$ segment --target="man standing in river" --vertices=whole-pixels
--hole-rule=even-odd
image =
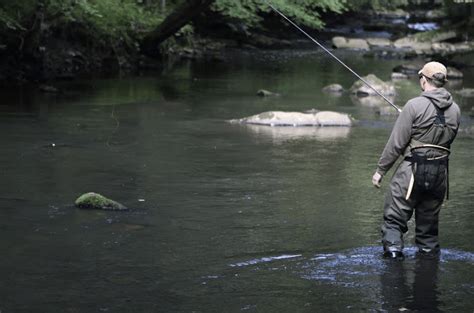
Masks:
[[[403,260],[403,234],[408,231],[407,222],[415,211],[416,231],[416,243],[420,254],[438,255],[439,251],[438,232],[438,221],[440,209],[445,196],[448,196],[448,162],[450,147],[456,136],[460,120],[460,110],[449,92],[443,87],[447,80],[447,69],[443,64],[436,62],[429,62],[418,72],[420,86],[423,91],[420,96],[412,99],[407,102],[395,124],[390,137],[379,160],[376,171],[372,178],[372,183],[379,188],[383,177],[401,155],[404,159],[394,173],[385,199],[384,210],[384,222],[382,226],[382,240],[384,251],[383,257]]]

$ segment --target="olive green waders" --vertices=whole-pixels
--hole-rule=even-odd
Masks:
[[[438,221],[440,209],[443,202],[446,191],[447,183],[445,166],[439,166],[438,176],[433,181],[433,187],[426,191],[422,186],[415,184],[407,200],[408,191],[413,172],[413,162],[404,160],[400,165],[392,178],[389,189],[386,195],[384,207],[384,222],[382,228],[382,239],[385,251],[401,251],[403,248],[403,234],[408,231],[407,223],[415,212],[416,230],[415,228],[416,240],[416,244],[420,250],[431,251],[436,251],[439,249],[438,236]]]

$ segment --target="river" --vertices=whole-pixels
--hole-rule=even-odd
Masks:
[[[453,146],[451,161],[451,199],[442,206],[440,227],[442,254],[439,261],[415,258],[413,222],[406,237],[407,257],[402,263],[381,260],[380,233],[383,198],[388,182],[379,191],[371,186],[371,177],[396,117],[376,114],[382,103],[354,102],[347,94],[337,97],[320,92],[323,86],[336,82],[348,89],[356,78],[319,51],[230,52],[225,62],[206,61],[184,62],[162,73],[131,77],[57,82],[61,94],[44,94],[29,86],[0,90],[0,170],[0,313],[21,312],[389,312],[406,311],[429,312],[472,312],[474,291],[474,195],[472,191],[474,137],[461,133]],[[286,128],[234,125],[225,121],[271,110],[304,111],[312,108],[350,113],[358,122],[354,128]],[[130,207],[128,212],[89,211],[76,209],[72,204],[80,194],[91,191],[99,192]],[[350,53],[339,56],[363,76],[371,72],[388,81],[392,68],[405,61],[364,58]],[[397,106],[420,93],[416,79],[397,82]],[[463,125],[472,125],[473,98],[456,98],[463,111]],[[452,88],[473,87],[474,69],[466,68],[465,79]],[[258,98],[255,92],[262,87],[283,94],[277,98]]]

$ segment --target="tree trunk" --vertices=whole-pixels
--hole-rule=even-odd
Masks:
[[[158,54],[158,45],[174,34],[212,4],[216,0],[188,0],[178,7],[171,13],[164,20],[158,27],[145,37],[142,43],[142,51],[147,54],[153,56]]]

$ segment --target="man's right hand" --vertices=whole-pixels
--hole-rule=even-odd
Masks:
[[[372,183],[376,188],[380,188],[381,187],[381,183],[383,176],[377,172],[375,172],[372,178]]]

